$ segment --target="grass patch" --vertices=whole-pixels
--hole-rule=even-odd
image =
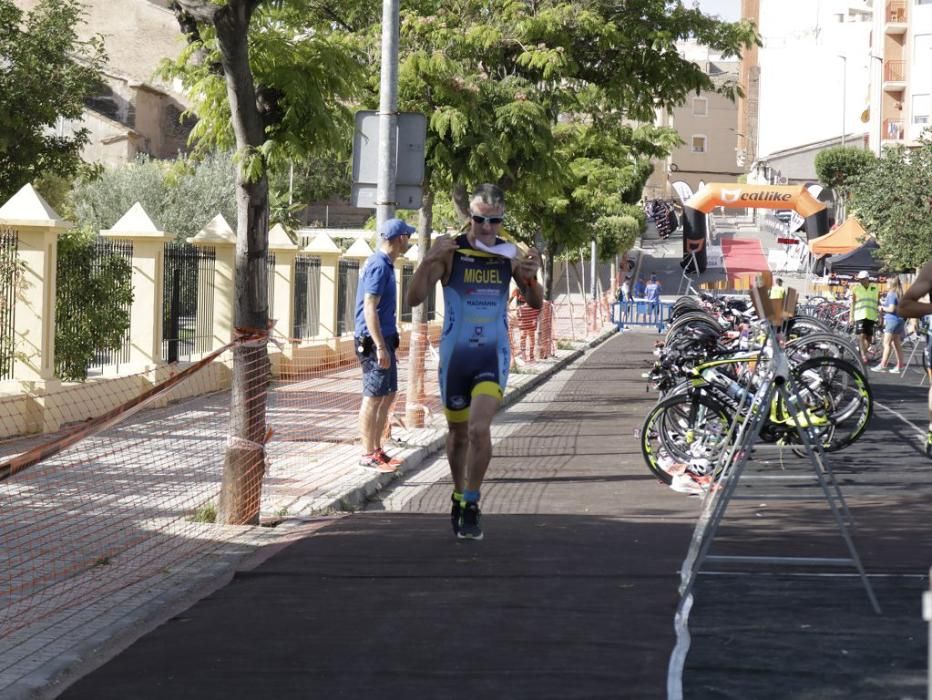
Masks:
[[[193,522],[204,523],[216,523],[217,517],[216,506],[212,503],[207,503],[195,509],[192,519]]]
[[[573,342],[568,340],[557,340],[557,349],[562,350],[572,350],[575,346]]]

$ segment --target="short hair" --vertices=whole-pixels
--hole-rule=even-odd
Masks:
[[[782,278],[778,278],[780,277],[776,278],[775,279],[776,284],[782,286],[783,282]]]
[[[505,196],[503,190],[494,184],[484,183],[479,185],[474,189],[470,201],[477,199],[490,206],[496,206],[504,209],[505,205]]]

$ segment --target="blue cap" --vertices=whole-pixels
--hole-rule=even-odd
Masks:
[[[395,237],[401,235],[412,235],[417,229],[409,225],[405,221],[396,218],[392,218],[385,221],[380,229],[380,237],[385,240],[390,240]]]

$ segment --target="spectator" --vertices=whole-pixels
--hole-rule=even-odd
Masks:
[[[519,358],[531,362],[535,361],[535,340],[540,309],[529,305],[520,289],[514,288],[511,298],[515,303],[517,324],[519,331]],[[529,346],[529,353],[525,350]]]
[[[363,451],[359,466],[387,473],[395,471],[400,462],[389,457],[381,445],[391,407],[397,391],[397,365],[395,353],[399,343],[396,319],[396,281],[393,262],[407,250],[410,236],[416,229],[399,219],[389,219],[381,225],[379,248],[365,263],[357,289],[355,308],[355,350],[363,372],[362,400],[358,419]]]
[[[633,288],[633,297],[636,299],[641,299],[645,298],[646,294],[646,284],[643,276],[639,276],[636,281]]]
[[[869,274],[866,270],[861,270],[856,277],[858,283],[850,288],[850,304],[851,318],[855,325],[855,333],[858,337],[861,359],[865,364],[869,361],[868,350],[872,342],[875,324],[879,314],[879,289],[870,281]]]
[[[774,283],[770,290],[769,299],[783,299],[786,294],[786,290],[783,286],[783,282],[782,278],[775,278]]]
[[[905,319],[897,314],[897,308],[903,293],[902,286],[898,277],[894,276],[887,281],[887,292],[883,302],[884,317],[883,352],[882,357],[878,365],[871,368],[873,371],[884,372],[892,346],[896,359],[896,367],[890,369],[890,373],[900,373],[905,366],[902,344],[902,339],[905,334]]]
[[[655,274],[651,274],[649,281],[645,289],[645,297],[648,302],[648,311],[649,317],[653,320],[660,314],[660,305],[661,285]]]

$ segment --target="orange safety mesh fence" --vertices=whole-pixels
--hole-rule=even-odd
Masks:
[[[0,638],[29,625],[93,605],[97,611],[126,603],[125,592],[137,583],[158,579],[239,537],[243,523],[288,514],[320,512],[334,506],[349,487],[373,479],[373,472],[360,468],[357,417],[360,401],[360,372],[351,337],[269,344],[264,336],[244,337],[183,370],[176,364],[122,377],[94,379],[80,385],[49,383],[0,399],[0,427],[9,438],[0,450]],[[399,351],[399,391],[392,410],[391,436],[410,445],[384,444],[400,457],[418,443],[443,434],[445,423],[436,380],[441,321],[404,332]],[[527,318],[512,320],[512,333],[534,334],[534,362],[558,352],[558,340],[592,337],[590,314],[597,324],[603,312],[584,303],[547,304],[537,316],[533,331]],[[13,437],[58,424],[62,428],[29,437]],[[246,389],[235,397],[230,389],[235,375]],[[524,362],[532,362],[527,335]]]

